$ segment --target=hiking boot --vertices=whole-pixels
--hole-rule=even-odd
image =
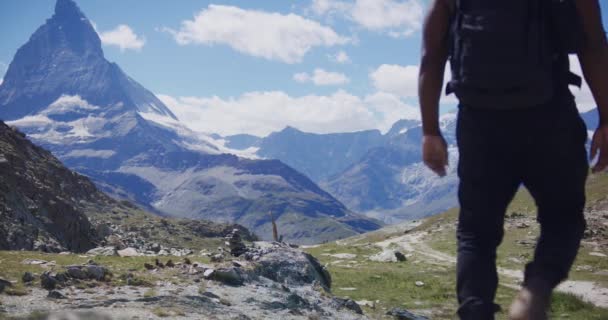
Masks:
[[[520,290],[510,307],[508,319],[511,320],[547,320],[548,318],[547,312],[550,305],[550,291],[542,290],[535,290],[525,287]]]

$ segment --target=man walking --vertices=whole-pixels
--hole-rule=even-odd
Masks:
[[[567,277],[576,256],[584,230],[585,183],[589,168],[586,151],[587,131],[567,85],[580,83],[580,78],[569,72],[568,53],[576,53],[598,106],[600,121],[592,140],[591,159],[598,158],[592,172],[598,173],[608,168],[608,46],[603,28],[598,0],[433,0],[423,27],[423,42],[419,81],[419,94],[423,123],[423,156],[425,164],[439,175],[444,176],[448,158],[446,145],[439,128],[439,103],[446,63],[449,58],[453,77],[447,87],[447,93],[455,93],[460,102],[457,123],[457,136],[459,151],[458,173],[460,178],[459,193],[460,211],[457,231],[458,243],[457,279],[458,313],[461,319],[494,319],[494,314],[499,308],[494,302],[498,281],[496,266],[496,250],[502,240],[505,210],[522,183],[535,199],[541,230],[533,260],[526,266],[523,287],[509,310],[510,319],[546,319],[552,290]]]

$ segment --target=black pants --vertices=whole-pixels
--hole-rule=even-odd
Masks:
[[[458,170],[460,179],[459,192],[460,210],[457,234],[458,241],[457,290],[460,307],[458,313],[461,319],[493,319],[497,307],[494,302],[498,281],[496,266],[496,250],[502,240],[505,211],[520,186],[525,186],[533,197],[538,208],[537,219],[541,226],[541,234],[536,247],[533,261],[526,266],[524,283],[539,280],[544,281],[553,287],[566,278],[576,256],[585,227],[583,211],[585,202],[585,183],[588,171],[587,155],[585,145],[587,138],[586,126],[579,115],[573,100],[564,99],[559,102],[528,109],[503,111],[475,109],[461,106],[458,114],[457,137],[460,155]]]

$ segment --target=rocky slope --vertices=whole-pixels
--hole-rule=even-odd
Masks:
[[[212,223],[208,221],[197,221],[161,218],[142,211],[128,202],[118,202],[99,191],[89,179],[66,168],[49,152],[33,144],[20,132],[0,122],[0,215],[0,250],[36,250],[52,252],[68,251],[79,252],[86,251],[96,246],[110,245],[122,249],[127,247],[144,248],[155,243],[168,247],[195,248],[202,243],[211,241],[222,242],[213,238],[221,238],[236,228],[240,229],[247,240],[251,240],[255,237],[242,227],[236,225]]]
[[[59,251],[69,250],[76,251],[84,251],[93,247],[100,239],[87,218],[79,208],[79,201],[101,202],[105,197],[97,192],[95,187],[85,178],[64,168],[60,162],[48,152],[31,144],[22,133],[0,122],[0,203],[0,249],[17,250],[24,249],[28,250]]]
[[[196,134],[184,128],[162,102],[104,57],[99,38],[89,21],[72,0],[58,0],[54,15],[41,26],[24,46],[19,49],[0,86],[0,118],[19,128],[38,144],[49,150],[70,168],[88,176],[105,191],[118,197],[135,201],[149,210],[166,215],[243,224],[265,239],[271,239],[269,211],[273,214],[285,239],[293,242],[310,243],[332,240],[379,228],[379,222],[355,214],[305,176],[279,161],[250,160],[227,154],[229,150],[216,143],[213,136]]]
[[[54,255],[38,257],[16,252],[0,254],[7,267],[0,270],[5,286],[6,294],[0,296],[0,317],[32,317],[36,315],[38,319],[125,319],[140,318],[153,319],[178,317],[184,319],[368,319],[353,300],[334,297],[331,293],[331,277],[315,258],[295,248],[279,243],[256,242],[245,248],[245,252],[237,257],[226,255],[221,261],[211,262],[207,257],[193,256],[186,258],[164,257],[109,258],[90,256],[58,256]],[[58,260],[54,264],[41,258]]]

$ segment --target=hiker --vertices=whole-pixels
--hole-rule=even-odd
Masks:
[[[509,310],[509,319],[546,319],[552,290],[566,278],[576,256],[586,224],[583,213],[585,202],[585,183],[589,169],[585,145],[588,138],[587,129],[579,114],[568,86],[574,84],[580,86],[581,79],[569,71],[568,53],[577,53],[584,75],[597,102],[600,120],[593,136],[590,157],[599,159],[592,169],[595,174],[608,168],[608,48],[603,28],[598,0],[432,0],[423,28],[423,41],[419,80],[419,96],[423,122],[423,160],[428,167],[440,176],[445,175],[448,162],[447,147],[439,128],[439,102],[442,90],[446,61],[450,59],[452,77],[445,92],[455,94],[459,100],[456,136],[459,150],[458,174],[460,178],[458,195],[460,206],[458,229],[457,295],[459,304],[458,314],[461,319],[494,319],[494,313],[501,309],[494,302],[498,281],[496,266],[496,249],[502,240],[505,210],[521,185],[526,186],[536,203],[541,231],[532,262],[526,265],[523,286]]]

